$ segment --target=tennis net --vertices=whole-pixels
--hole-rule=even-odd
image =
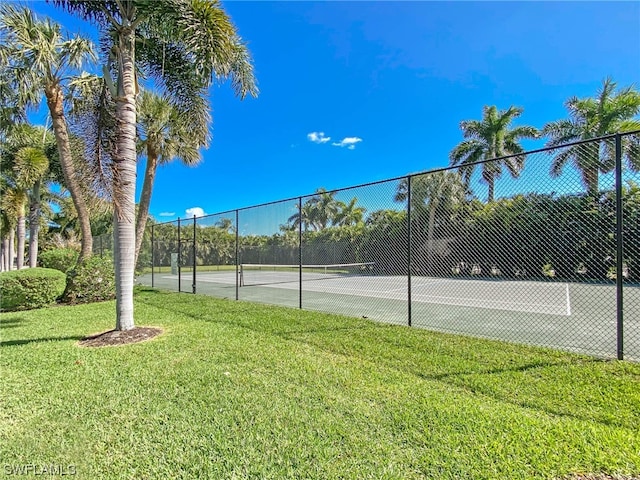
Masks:
[[[302,282],[308,281],[357,276],[373,275],[374,271],[375,262],[364,262],[360,263],[352,263],[321,265],[295,265],[267,264],[240,264],[240,286],[253,286],[273,284],[300,282],[300,273],[302,273]]]

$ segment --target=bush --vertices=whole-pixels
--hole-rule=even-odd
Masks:
[[[78,252],[71,248],[58,248],[55,249],[44,251],[39,254],[38,260],[41,267],[59,270],[65,273],[76,264],[78,256]]]
[[[114,266],[111,258],[105,257],[93,256],[67,272],[67,287],[64,297],[64,302],[75,303],[87,303],[115,299],[115,279]]]
[[[66,280],[64,273],[54,269],[42,268],[33,268],[16,271],[12,271],[0,273],[0,310],[5,311],[34,309],[51,305],[64,293]]]

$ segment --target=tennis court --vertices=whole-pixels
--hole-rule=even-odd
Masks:
[[[548,281],[502,280],[463,278],[438,278],[411,276],[411,325],[433,330],[537,345],[602,356],[614,356],[616,351],[616,318],[615,285]],[[243,300],[297,307],[302,303],[303,308],[368,318],[388,323],[406,325],[409,317],[409,283],[406,276],[378,275],[360,263],[355,266],[304,266],[301,276],[297,266],[242,265],[238,270],[198,271],[196,278],[197,293],[227,298]],[[625,358],[640,361],[640,345],[631,339],[640,339],[640,322],[630,314],[638,307],[627,304],[628,313],[625,318]],[[155,275],[155,287],[177,290],[178,276],[164,273]],[[181,291],[191,291],[193,273],[181,274]],[[150,284],[150,274],[138,279],[141,283]],[[636,291],[630,298],[640,298]],[[300,277],[302,277],[302,293],[300,293]]]

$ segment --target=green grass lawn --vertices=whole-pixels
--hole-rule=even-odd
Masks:
[[[149,290],[136,293],[136,324],[163,327],[166,333],[154,340],[134,345],[91,349],[75,345],[85,335],[113,328],[116,306],[111,302],[0,315],[1,340],[0,445],[0,475],[6,474],[7,465],[41,464],[74,465],[79,478],[143,479],[148,478],[245,478],[498,479],[562,478],[574,472],[640,474],[640,364],[605,361],[553,351],[435,333],[328,314]]]

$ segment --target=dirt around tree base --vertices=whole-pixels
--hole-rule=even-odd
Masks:
[[[84,347],[98,347],[123,345],[137,343],[152,339],[163,332],[162,328],[154,327],[138,327],[125,331],[112,330],[89,336],[79,341],[77,345]]]

